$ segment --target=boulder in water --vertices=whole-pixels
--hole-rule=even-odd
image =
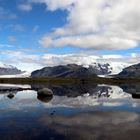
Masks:
[[[53,91],[52,90],[47,88],[43,88],[43,89],[38,90],[37,95],[38,93],[38,96],[44,97],[49,96],[53,96]]]

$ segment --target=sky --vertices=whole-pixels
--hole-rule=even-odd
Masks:
[[[132,64],[139,63],[140,57],[140,47],[139,43],[140,37],[140,9],[139,0],[116,0],[0,0],[0,62],[12,65],[22,70],[30,71],[47,66],[57,65],[70,63],[85,64],[90,64],[96,61],[103,62],[113,61],[127,63]]]

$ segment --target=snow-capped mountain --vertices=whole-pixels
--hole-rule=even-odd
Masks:
[[[96,63],[92,63],[89,65],[81,65],[73,64],[61,65],[50,67],[45,67],[41,69],[33,71],[31,74],[31,77],[64,77],[92,77],[90,76],[96,77],[97,75],[100,76],[106,76],[120,73],[124,68],[128,66],[127,64],[123,63],[116,62],[106,63],[98,63],[94,62]]]
[[[84,64],[80,64],[84,67],[88,68],[89,72],[90,73],[94,73],[99,76],[103,76],[114,75],[119,73],[125,68],[129,66],[130,64],[123,62],[116,62],[108,61],[110,62],[104,61],[94,61],[96,62],[88,63],[87,66],[84,62]],[[0,63],[0,75],[1,79],[3,77],[9,78],[16,77],[30,77],[31,73],[32,72],[24,72],[20,70],[13,66],[5,64],[1,62]]]
[[[88,66],[89,71],[97,74],[98,75],[108,75],[112,73],[112,67],[107,63],[103,64],[97,63],[93,63],[93,64]]]
[[[1,62],[0,63],[0,76],[1,76],[5,77],[6,75],[10,76],[11,75],[16,75],[23,74],[23,71],[20,70],[13,66],[5,64]]]
[[[96,71],[94,72],[98,74],[96,75],[112,75],[120,73],[123,69],[133,64],[131,61],[131,63],[125,60],[126,59],[121,59],[121,57],[119,56],[107,56],[109,55],[103,56],[98,56],[89,54],[88,56],[83,54],[78,55],[74,54],[64,55],[56,55],[48,54],[44,57],[45,59],[44,64],[45,65],[41,67],[52,67],[60,65],[74,64],[81,65],[84,67],[89,68],[87,67],[91,66],[94,68],[91,70]]]
[[[82,65],[85,67],[89,68],[89,70],[94,72],[98,75],[101,76],[108,75],[112,75],[120,73],[123,69],[129,66],[129,65],[128,63],[120,62],[106,62],[108,63],[104,62],[93,62],[95,63],[91,63],[90,65]]]
[[[123,69],[129,66],[130,64],[123,62],[109,62],[109,64],[111,68],[112,69],[111,74],[116,74],[120,73]]]

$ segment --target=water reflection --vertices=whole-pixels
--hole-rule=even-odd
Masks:
[[[123,92],[126,92],[132,94],[132,98],[133,98],[137,99],[135,98],[140,99],[140,83],[135,84],[137,83],[133,84],[123,84],[119,86],[125,91]]]
[[[120,87],[112,85],[98,85],[94,84],[88,85],[84,85],[79,85],[30,85],[24,85],[22,89],[22,85],[0,85],[0,127],[0,139],[29,140],[39,140],[37,139],[46,140],[60,140],[58,139],[65,140],[107,140],[109,139],[114,140],[130,140],[132,139],[139,140],[140,135],[139,131],[140,121],[140,99],[134,99],[131,97],[138,98],[140,89],[138,85],[131,84],[131,85],[122,84]],[[47,97],[38,95],[38,90],[44,88],[44,87],[52,90],[54,95],[50,97],[46,96]]]
[[[30,85],[24,85],[22,88],[22,85],[0,85],[0,108],[3,107],[16,108],[20,108],[36,106],[43,106],[44,108],[65,107],[81,108],[94,107],[120,107],[125,106],[130,107],[135,107],[140,106],[140,101],[138,100],[134,100],[140,98],[140,89],[138,85],[137,84],[133,84],[129,85],[125,84],[120,85],[120,87],[112,85],[103,85],[105,84],[99,85],[94,84],[90,85],[84,85],[86,84],[82,85]],[[46,96],[42,96],[38,95],[38,90],[44,88],[44,87],[49,89],[52,90],[52,91],[54,95],[50,97]]]
[[[47,103],[51,101],[53,97],[54,96],[43,96],[37,95],[37,99],[45,103]]]
[[[77,115],[66,116],[58,115],[53,117],[53,118],[48,115],[46,115],[41,118],[40,119],[41,124],[42,123],[54,131],[63,136],[63,139],[72,140],[100,140],[98,139],[105,140],[130,140],[135,139],[133,140],[138,140],[140,135],[139,130],[139,114],[125,111],[124,112],[120,111],[110,111],[106,112],[98,111],[94,111],[96,112],[81,113],[75,114]]]
[[[62,107],[81,107],[98,106],[119,106],[130,103],[129,100],[130,98],[131,100],[131,95],[127,93],[126,93],[120,88],[116,86],[103,85],[99,85],[97,86],[92,88],[91,86],[84,94],[83,92],[81,93],[78,91],[74,91],[74,93],[78,93],[74,97],[72,96],[73,90],[71,90],[67,87],[69,93],[67,94],[66,90],[64,90],[66,91],[61,93],[61,96],[57,95],[57,92],[54,92],[55,96],[53,98],[49,103],[44,106],[49,107],[53,107],[57,106]],[[55,91],[53,88],[51,89],[54,91]],[[56,89],[59,90],[59,88]],[[61,88],[60,89],[62,92]]]
[[[139,101],[133,100],[132,101],[132,97],[135,98],[139,98],[139,86],[135,85],[121,85],[120,87],[116,86],[108,85],[101,84],[103,85],[97,85],[93,84],[95,85],[58,85],[34,85],[28,86],[30,85],[24,85],[23,88],[19,85],[0,85],[0,99],[1,103],[0,106],[4,106],[7,107],[8,105],[13,106],[23,107],[28,106],[32,106],[37,105],[38,107],[42,103],[44,107],[50,108],[51,107],[72,107],[77,108],[99,106],[114,107],[127,105],[128,106],[139,106]],[[43,96],[38,95],[38,90],[44,88],[44,87],[49,89],[53,91],[54,96],[53,97]],[[12,99],[11,103],[8,99]]]
[[[11,93],[6,96],[10,99],[14,98],[14,94],[12,93],[11,95]]]

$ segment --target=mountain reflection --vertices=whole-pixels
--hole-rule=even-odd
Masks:
[[[80,85],[28,85],[23,88],[19,86],[15,85],[14,86],[8,85],[0,86],[0,119],[1,125],[0,129],[6,134],[0,134],[1,139],[20,139],[20,140],[29,138],[30,139],[48,139],[75,140],[89,140],[93,139],[95,140],[102,139],[103,136],[106,139],[116,139],[125,140],[123,139],[131,140],[134,134],[129,133],[131,129],[137,133],[134,137],[134,139],[139,139],[139,119],[140,117],[139,112],[140,104],[140,100],[131,99],[134,93],[134,88],[137,92],[138,95],[138,86],[136,90],[135,86],[121,85],[121,88],[117,86],[111,85],[99,85],[93,84],[91,85],[83,84]],[[47,88],[53,91],[53,96],[40,96],[38,93],[39,89]],[[131,94],[127,92],[131,90]],[[128,89],[130,86],[130,90]]]
[[[44,97],[46,96],[41,96],[37,95],[37,99],[41,101],[42,102],[47,103],[52,100],[53,96],[48,96]]]
[[[133,98],[137,99],[135,98],[140,99],[140,83],[137,83],[133,84],[123,84],[119,86],[123,89],[123,91],[128,93],[131,94],[132,94],[132,98]]]
[[[67,107],[77,107],[96,106],[119,106],[123,104],[124,104],[124,100],[131,98],[131,95],[125,92],[124,92],[123,88],[118,87],[118,86],[105,85],[101,85],[91,84],[93,85],[85,84],[81,84],[77,85],[37,85],[25,86],[24,84],[24,88],[17,86],[19,87],[9,86],[11,85],[5,86],[0,86],[0,100],[6,100],[5,96],[6,97],[15,101],[12,103],[17,103],[17,102],[24,106],[24,101],[27,105],[31,106],[33,104],[37,104],[39,100],[39,102],[46,103],[45,106],[46,107],[64,106]],[[53,97],[43,96],[38,95],[38,90],[43,88],[47,88],[52,90],[54,95]],[[9,100],[7,100],[7,104],[9,104]],[[125,86],[123,85],[123,87],[127,87]]]
[[[27,139],[45,139],[78,140],[89,140],[110,139],[114,140],[117,139],[124,140],[139,139],[140,135],[139,131],[140,105],[140,100],[132,98],[139,98],[139,93],[140,89],[138,84],[133,84],[129,85],[125,84],[120,85],[120,87],[112,85],[108,85],[100,84],[102,85],[90,84],[80,84],[78,85],[24,85],[22,88],[22,85],[0,85],[0,121],[1,123],[0,130],[5,133],[0,133],[0,137],[3,139],[18,139],[22,140]],[[53,96],[41,96],[38,93],[39,89],[48,88],[53,92]]]
[[[17,102],[17,101],[22,103],[26,102],[26,105],[33,105],[30,103],[35,103],[35,105],[38,101],[46,104],[44,105],[48,107],[61,106],[79,107],[84,106],[95,106],[99,105],[104,106],[121,106],[122,104],[129,103],[130,99],[133,98],[140,98],[140,88],[139,84],[128,84],[130,85],[124,84],[120,85],[120,87],[116,86],[109,85],[83,84],[79,84],[75,85],[24,85],[22,89],[22,85],[18,86],[18,85],[13,86],[9,85],[0,85],[0,100],[6,100],[6,97]],[[53,97],[41,96],[38,95],[38,90],[43,88],[47,88],[52,90],[54,95]]]

